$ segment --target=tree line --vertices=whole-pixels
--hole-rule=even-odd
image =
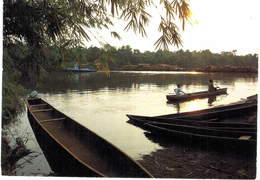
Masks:
[[[193,69],[211,65],[214,66],[248,66],[258,68],[258,55],[256,54],[252,55],[252,54],[241,56],[236,55],[236,50],[234,50],[229,52],[213,53],[209,50],[193,51],[192,52],[188,50],[185,51],[181,49],[174,52],[162,50],[158,50],[153,52],[149,51],[141,52],[137,49],[132,49],[130,45],[119,47],[120,48],[113,47],[107,44],[104,48],[100,48],[92,46],[88,48],[73,48],[66,51],[68,54],[66,58],[67,65],[61,67],[66,68],[68,66],[72,66],[79,61],[83,64],[85,64],[91,68],[95,68],[95,60],[99,59],[102,54],[113,59],[113,61],[108,63],[110,69],[122,69],[124,66],[129,65],[148,64],[152,65],[163,64],[175,66],[182,68],[186,70],[193,70]],[[52,47],[50,51],[50,58],[49,62],[51,62],[49,68],[54,65],[58,62],[58,48]]]

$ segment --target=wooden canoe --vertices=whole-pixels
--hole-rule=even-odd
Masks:
[[[164,123],[165,125],[174,126],[186,126],[195,127],[199,129],[208,128],[208,129],[236,131],[253,132],[257,132],[257,126],[256,124],[246,123],[226,122],[214,122],[218,120],[219,119],[213,119],[202,121],[187,119],[188,120],[182,119],[175,119],[167,118],[153,117],[143,116],[131,115],[127,115],[127,116],[132,122],[132,124],[143,125],[146,123],[152,124],[157,123]]]
[[[175,95],[166,95],[166,99],[169,101],[176,101],[189,100],[202,98],[206,98],[212,96],[214,96],[222,94],[226,94],[227,92],[227,88],[220,88],[213,92],[205,91],[204,91],[192,93],[187,93],[179,96]]]
[[[224,129],[211,127],[199,126],[181,125],[177,124],[173,124],[156,122],[149,122],[151,123],[146,123],[144,124],[149,124],[163,128],[178,131],[190,133],[203,135],[207,135],[223,137],[235,137],[250,136],[252,140],[253,139],[256,139],[257,132],[253,132],[246,130],[242,129],[244,128],[236,129]]]
[[[28,114],[29,120],[38,142],[44,153],[47,159],[55,163],[51,168],[62,176],[87,177],[134,177],[149,178],[153,177],[150,173],[134,160],[122,151],[104,139],[56,109],[42,99],[37,97],[35,98],[28,98],[27,102]]]
[[[198,142],[202,144],[207,146],[210,143],[216,145],[232,146],[236,148],[251,148],[256,147],[256,141],[257,143],[256,137],[256,133],[243,132],[233,131],[213,130],[207,129],[197,129],[194,127],[182,127],[182,128],[172,125],[171,127],[169,124],[165,126],[165,124],[161,123],[157,123],[149,124],[151,123],[146,123],[145,125],[150,132],[154,134],[176,140],[177,139],[181,140],[182,141],[188,141],[198,143]]]
[[[208,119],[216,119],[214,118],[222,119],[226,119],[232,117],[237,117],[246,115],[250,115],[252,113],[257,112],[257,101],[247,101],[249,102],[238,103],[230,105],[224,105],[222,106],[205,109],[194,111],[180,113],[170,114],[157,116],[155,117],[167,118],[171,118],[176,119],[174,118],[183,119],[197,119],[201,120]]]

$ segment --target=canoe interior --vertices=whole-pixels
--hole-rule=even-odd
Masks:
[[[49,104],[39,98],[40,99],[34,99],[28,100],[28,108],[34,120],[33,127],[38,127],[38,132],[42,128],[45,132],[55,140],[55,142],[65,149],[75,159],[79,162],[85,167],[93,172],[90,176],[117,177],[152,177],[152,175],[148,172],[135,161],[113,145],[78,123],[54,108]],[[46,144],[43,139],[41,142]],[[32,128],[35,130],[37,128]]]

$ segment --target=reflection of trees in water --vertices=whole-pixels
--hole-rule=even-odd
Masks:
[[[154,73],[144,72],[129,72],[125,73],[121,72],[111,72],[110,77],[109,77],[102,73],[98,73],[94,72],[90,73],[70,73],[60,72],[58,73],[51,73],[41,82],[42,86],[36,89],[40,92],[45,93],[58,93],[65,92],[69,90],[86,91],[86,90],[93,91],[99,90],[104,88],[113,89],[120,89],[126,91],[130,88],[134,87],[138,88],[140,84],[154,84],[161,87],[167,87],[173,85],[179,84],[184,85],[188,87],[194,85],[207,86],[209,79],[213,79],[217,83],[232,85],[240,78],[242,79],[247,78],[247,81],[257,82],[257,74],[251,73],[203,73],[193,74],[189,73],[185,74],[181,73],[174,74],[159,72]]]
[[[28,131],[28,128],[24,129],[20,120],[18,116],[17,118],[12,121],[11,120],[9,124],[4,125],[2,129],[2,163],[1,161],[2,167],[2,174],[5,175],[16,175],[16,171],[18,171],[22,169],[27,165],[29,164],[33,164],[33,160],[42,154],[40,149],[39,151],[39,149],[35,151],[30,148],[32,147],[28,147],[27,142],[30,141],[35,141],[35,139],[31,136],[34,136],[32,132]]]
[[[45,166],[36,167],[45,159],[41,149],[40,149],[36,140],[33,132],[30,127],[25,125],[27,118],[23,118],[26,114],[24,108],[24,112],[19,114],[10,121],[2,126],[2,141],[1,146],[2,144],[1,155],[2,175],[25,175],[22,173],[30,172],[34,173],[29,175],[36,175],[40,172],[45,173],[43,174],[47,175],[51,172],[45,172]],[[29,168],[34,166],[35,170],[34,172]]]

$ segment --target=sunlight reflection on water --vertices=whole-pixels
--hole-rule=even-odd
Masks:
[[[231,74],[221,74],[186,72],[112,72],[110,78],[104,76],[100,74],[82,75],[83,78],[74,81],[67,84],[67,87],[63,89],[63,92],[55,93],[55,89],[51,89],[49,93],[44,93],[40,92],[42,97],[55,107],[85,126],[117,146],[135,159],[139,159],[141,154],[147,154],[156,149],[161,148],[159,144],[153,143],[144,136],[144,130],[127,123],[128,119],[125,114],[132,114],[148,116],[154,116],[202,109],[217,105],[226,104],[237,101],[248,96],[256,94],[258,83],[257,75]],[[206,90],[208,81],[211,77],[219,87],[228,87],[228,95],[217,96],[213,101],[208,98],[178,103],[167,103],[166,94],[173,93],[177,83],[181,83],[183,92],[193,92]]]

